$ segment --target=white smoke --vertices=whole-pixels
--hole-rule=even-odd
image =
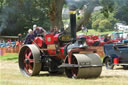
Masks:
[[[8,14],[8,11],[5,11],[6,7],[5,6],[2,10],[2,13],[0,15],[0,32],[7,27]]]
[[[0,15],[0,23],[1,21],[0,26],[0,32],[7,27],[7,23],[8,15],[4,14],[6,15],[1,14],[3,15]]]
[[[14,9],[10,7],[6,6],[4,6],[1,13],[0,14],[0,33],[1,33],[3,29],[7,28],[8,23],[9,13],[14,12]]]

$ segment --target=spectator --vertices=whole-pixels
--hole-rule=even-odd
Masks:
[[[21,40],[22,34],[20,32],[18,35],[18,41],[21,42]]]
[[[52,34],[55,34],[59,32],[57,26],[54,26],[54,27],[51,31]]]
[[[33,31],[30,29],[29,28],[28,32],[27,36],[26,36],[24,44],[32,44],[32,42],[34,39]]]
[[[38,25],[33,25],[33,32],[35,37],[39,35],[45,35],[46,34],[46,30],[45,30],[41,27],[36,26]]]
[[[110,35],[106,34],[108,35],[105,35],[104,42],[106,42],[110,40]]]
[[[84,34],[85,31],[87,36],[88,31],[87,27],[83,25],[82,25],[81,29]]]

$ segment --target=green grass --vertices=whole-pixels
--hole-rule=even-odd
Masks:
[[[87,35],[96,35],[107,34],[111,34],[113,32],[115,31],[104,32],[100,32],[96,31],[93,29],[89,29]],[[78,34],[83,32],[79,31]],[[85,34],[86,34],[86,33],[85,32]]]
[[[125,70],[118,70],[120,69],[114,70],[108,70],[104,68],[103,69],[101,76],[97,77],[99,78],[87,79],[71,79],[66,77],[66,75],[50,75],[46,72],[41,72],[39,76],[27,77],[23,76],[20,71],[18,65],[18,63],[15,63],[11,61],[12,62],[8,61],[1,61],[0,72],[0,85],[128,85],[128,80],[127,82],[128,76],[127,71]]]
[[[71,79],[66,77],[66,75],[50,75],[46,72],[41,72],[39,76],[30,77],[26,77],[22,75],[19,69],[18,64],[18,63],[11,60],[16,60],[18,55],[19,54],[13,53],[9,53],[5,56],[0,56],[0,60],[3,60],[1,61],[0,62],[0,85],[68,85],[66,84],[71,85],[128,85],[128,80],[127,82],[128,77],[127,73],[128,71],[124,70],[116,69],[118,70],[108,70],[104,68],[103,69],[101,74],[98,78],[88,79]],[[6,60],[8,61],[3,61]]]
[[[8,53],[4,56],[0,56],[0,60],[12,60],[16,61],[18,58],[18,53]]]

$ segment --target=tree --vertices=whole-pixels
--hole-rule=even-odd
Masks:
[[[107,19],[103,19],[105,20],[100,21],[99,25],[99,29],[97,29],[101,32],[106,31],[110,31],[114,29],[110,27],[112,27],[112,25]]]
[[[112,12],[113,11],[114,3],[113,2],[115,1],[111,0],[89,0],[88,3],[87,9],[84,11],[84,15],[83,18],[81,18],[77,25],[77,30],[78,30],[82,29],[80,28],[82,24],[87,24],[90,18],[92,13],[93,13],[94,8],[98,5],[104,6],[103,7],[102,13],[103,13],[105,17],[108,17],[109,16],[109,12]]]
[[[4,0],[7,2],[5,2],[3,10],[0,16],[2,16],[6,14],[8,18],[6,20],[2,18],[2,23],[0,24],[3,24],[4,21],[6,21],[6,25],[3,26],[5,26],[5,30],[9,29],[11,30],[10,28],[14,29],[16,32],[14,35],[18,34],[17,33],[26,31],[30,28],[32,28],[32,25],[35,24],[39,25],[43,27],[48,30],[49,27],[50,29],[50,24],[48,23],[51,23],[51,27],[57,26],[60,30],[61,27],[63,27],[62,18],[62,10],[64,3],[65,5],[65,0]],[[86,1],[85,5],[87,6],[87,9],[84,10],[84,14],[82,18],[77,22],[77,29],[78,31],[81,30],[81,25],[86,24],[87,24],[95,7],[98,5],[102,5],[104,8],[102,12],[105,14],[103,15],[108,15],[106,14],[112,11],[113,4],[113,0],[79,0],[82,1]],[[7,8],[12,10],[6,10]],[[4,34],[3,32],[2,34]],[[1,20],[0,21],[1,23]]]
[[[1,22],[0,25],[1,29],[4,29],[2,33],[0,34],[5,35],[5,34],[7,35],[11,35],[9,34],[11,33],[7,34],[9,30],[10,32],[11,30],[11,32],[15,30],[16,32],[12,35],[17,35],[19,32],[24,33],[22,32],[27,32],[27,31],[30,27],[31,29],[33,24],[36,24],[43,27],[47,30],[49,30],[50,26],[52,29],[55,25],[56,26],[59,28],[63,27],[62,16],[61,18],[62,14],[62,9],[64,4],[64,0],[6,0],[4,7],[3,9],[2,7],[2,12],[0,14],[1,17],[0,22]],[[50,24],[51,22],[51,26]],[[4,18],[5,17],[7,18]]]
[[[51,0],[50,6],[49,4],[50,8],[49,14],[52,28],[55,26],[59,27],[57,28],[62,28],[63,27],[62,16],[62,11],[64,3],[64,0],[53,0],[52,2]]]
[[[48,30],[50,27],[50,23],[49,25],[50,21],[48,15],[48,9],[47,4],[49,3],[43,3],[43,5],[39,3],[39,0],[6,0],[5,4],[4,5],[1,13],[0,14],[0,29],[4,29],[1,33],[1,35],[16,35],[19,33],[23,33],[28,31],[27,30],[31,28],[32,30],[32,25],[35,24],[36,24],[43,27],[44,29]],[[42,1],[44,0],[40,0]],[[13,34],[12,33],[13,31]]]
[[[99,12],[101,11],[98,11],[92,14],[94,15],[91,17],[92,23],[92,28],[97,31],[109,31],[113,30],[115,23],[119,22],[118,21],[115,17],[114,19],[114,13],[109,13],[109,17],[107,18],[101,13]],[[109,27],[106,26],[108,23]],[[106,28],[107,28],[107,29],[106,30]]]
[[[97,32],[99,28],[99,24],[101,20],[101,19],[98,19],[92,23],[92,28],[96,30]]]
[[[117,11],[115,15],[115,18],[119,19],[121,21],[125,21],[128,25],[128,2],[126,2],[125,5],[121,6]]]
[[[84,10],[84,14],[83,18],[81,18],[77,24],[77,29],[78,31],[81,30],[81,27],[84,23],[86,25],[88,23],[89,19],[90,18],[93,11],[96,5],[99,3],[98,0],[92,0],[87,3],[89,3],[87,9]]]

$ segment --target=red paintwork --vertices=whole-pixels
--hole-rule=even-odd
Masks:
[[[41,37],[37,37],[34,39],[34,43],[36,43],[39,47],[43,47],[42,46],[44,42],[44,41]]]
[[[99,46],[105,46],[103,45],[107,43],[103,41],[102,41],[101,40]]]
[[[103,40],[104,40],[104,37],[100,38],[98,37],[101,35],[81,35],[76,37],[79,37],[77,38],[82,37],[86,37],[86,42],[88,46],[93,46],[95,44],[93,43],[99,42],[99,45],[97,46],[104,46],[104,44],[112,43],[116,43],[122,41],[122,39],[110,40],[106,42],[102,41]],[[101,39],[102,39],[102,40],[98,40]]]
[[[118,64],[119,62],[119,58],[114,58],[113,60],[114,64]]]
[[[48,50],[49,55],[56,55],[56,50]]]
[[[92,44],[93,46],[94,40],[90,39],[86,39],[86,41],[87,45],[91,46]]]
[[[94,37],[93,35],[91,39],[95,40],[99,39],[98,36],[99,35],[94,35]]]
[[[63,59],[65,59],[64,51],[64,47],[62,47],[59,49],[59,53],[58,58]]]
[[[58,47],[54,49],[50,49],[53,47],[51,46],[51,48],[43,48],[39,50],[46,51],[47,51],[49,56],[56,56],[57,58],[64,59],[65,58],[64,53],[64,48],[65,44],[61,44],[60,46],[58,38],[61,33],[59,33],[54,35],[52,34],[46,34],[45,37],[45,43],[44,41],[45,45],[56,45]],[[37,39],[36,38],[36,40],[37,40]],[[42,41],[43,41],[43,40],[42,39]]]
[[[24,69],[25,69],[27,73],[31,75],[32,74],[33,66],[32,68],[32,63],[34,63],[34,60],[31,58],[30,58],[32,55],[32,53],[30,49],[29,48],[25,50],[23,64],[24,62]],[[27,63],[26,65],[25,61],[27,58],[29,61],[28,65]]]
[[[60,34],[60,33],[56,34],[54,36],[54,41],[57,42],[58,42],[58,38]]]
[[[45,44],[54,44],[54,35],[52,34],[46,34],[45,37]]]

